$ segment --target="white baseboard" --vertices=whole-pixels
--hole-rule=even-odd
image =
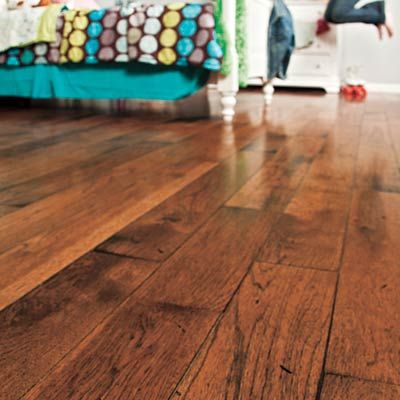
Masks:
[[[370,84],[366,84],[367,91],[371,93],[383,93],[400,94],[400,84],[388,84],[372,83],[368,83]]]

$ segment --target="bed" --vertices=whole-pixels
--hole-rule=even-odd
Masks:
[[[225,33],[228,38],[224,51],[226,60],[229,60],[229,67],[225,68],[224,75],[220,72],[223,62],[221,50],[210,36],[202,45],[203,56],[193,57],[198,48],[189,55],[190,51],[184,45],[182,52],[178,53],[178,44],[182,42],[190,42],[188,33],[176,30],[179,40],[172,48],[176,54],[171,51],[171,38],[164,38],[166,46],[156,53],[157,59],[145,52],[140,52],[140,46],[132,46],[120,52],[118,48],[118,28],[113,32],[117,35],[108,48],[113,48],[113,55],[105,52],[101,60],[92,59],[94,52],[88,45],[95,46],[95,42],[88,31],[84,31],[88,39],[84,42],[76,35],[74,46],[71,52],[71,45],[60,41],[57,62],[52,62],[55,52],[51,44],[40,43],[22,48],[11,49],[7,52],[0,55],[0,96],[16,96],[33,98],[118,99],[177,100],[191,95],[209,83],[212,76],[217,77],[217,89],[221,95],[222,115],[225,122],[232,122],[235,114],[236,96],[239,89],[239,59],[236,47],[238,19],[236,13],[236,0],[223,0],[220,19],[225,28]],[[190,20],[185,26],[186,31],[193,30],[193,17],[197,21],[198,29],[212,31],[215,26],[209,21],[210,4],[189,4],[182,9],[182,3],[174,3],[164,6],[159,5],[160,1],[151,0],[151,4],[146,4],[142,7],[155,7],[144,25],[151,19],[153,24],[150,28],[161,49],[162,35],[154,27],[156,18],[165,22],[165,13],[180,13],[181,18],[188,16]],[[249,57],[249,70],[261,80],[265,80],[265,66]],[[115,27],[128,25],[127,33],[132,19],[137,21],[137,9],[135,17],[125,11],[118,11],[118,19]],[[104,12],[115,14],[116,10],[103,11],[90,14],[93,21],[84,29],[89,29]],[[264,87],[266,104],[270,104],[273,88],[268,82]],[[73,26],[79,25],[79,15],[74,13],[76,19],[65,16],[63,24],[69,18]],[[247,7],[252,11],[258,0],[248,0]],[[259,23],[266,25],[267,17],[265,13]],[[158,7],[159,12],[163,8],[163,14],[157,15],[154,10]],[[59,30],[65,32],[64,25]],[[85,56],[85,64],[80,63]],[[186,20],[179,24],[180,29]],[[264,45],[262,40],[255,42]],[[265,54],[265,46],[261,51]],[[254,12],[249,14],[254,18]],[[205,22],[200,27],[200,21]],[[266,1],[263,6],[270,4]]]

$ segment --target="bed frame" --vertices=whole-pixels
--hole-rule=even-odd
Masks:
[[[267,58],[266,53],[267,45],[268,15],[272,8],[272,0],[247,0],[248,19],[247,22],[248,30],[247,35],[252,46],[248,53],[249,83],[261,84],[264,97],[264,102],[265,106],[269,106],[272,102],[274,90],[272,82],[267,80],[266,74],[267,68]],[[236,47],[233,45],[236,41],[236,0],[224,0],[223,15],[224,24],[230,39],[227,51],[228,51],[231,62],[231,71],[229,75],[225,76],[220,76],[218,80],[218,90],[221,96],[222,112],[222,117],[226,123],[232,123],[235,113],[235,108],[237,101],[236,97],[239,90],[239,62]],[[257,30],[250,29],[252,23],[257,25]]]

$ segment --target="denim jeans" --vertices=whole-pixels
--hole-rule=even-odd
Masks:
[[[295,47],[295,39],[293,19],[289,10],[283,0],[275,0],[273,9],[270,17],[268,35],[268,79],[272,79],[276,77],[283,79],[286,78],[287,71],[292,53]]]
[[[371,24],[376,24],[376,25],[385,23],[386,18],[385,15],[385,3],[383,0],[369,3],[362,7],[357,9],[355,6],[358,2],[358,0],[330,0],[325,15],[325,19],[329,22],[340,24],[341,23],[358,23],[356,22]]]

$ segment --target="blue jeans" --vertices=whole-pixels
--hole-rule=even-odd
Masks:
[[[325,19],[329,22],[338,24],[345,23],[363,23],[379,25],[385,23],[386,18],[385,15],[385,1],[378,1],[370,3],[359,9],[353,8],[359,0],[330,0],[325,15]]]
[[[292,53],[295,47],[295,40],[293,18],[288,8],[285,4],[283,0],[274,0],[274,6],[270,16],[268,35],[268,79],[278,78],[285,79],[286,77],[289,64]]]

